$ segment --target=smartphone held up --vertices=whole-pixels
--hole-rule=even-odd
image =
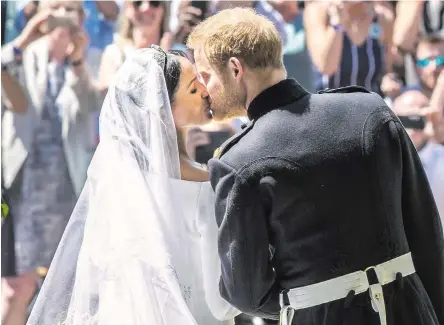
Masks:
[[[399,119],[404,128],[409,129],[420,130],[424,130],[424,129],[426,125],[426,120],[425,116],[417,115],[406,115],[402,116],[398,116]]]
[[[49,15],[46,21],[41,25],[40,30],[41,33],[46,34],[51,32],[58,27],[62,27],[68,29],[73,33],[79,28],[79,17],[77,12],[71,12],[63,14],[57,14],[59,15],[53,14]]]
[[[192,1],[191,3],[191,6],[197,8],[201,10],[201,14],[199,18],[202,20],[204,19],[208,10],[208,3],[209,1],[202,0],[198,1],[200,0],[196,1]]]

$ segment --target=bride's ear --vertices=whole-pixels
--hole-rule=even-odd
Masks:
[[[162,37],[160,41],[160,46],[164,51],[168,51],[172,46],[173,41],[173,37],[171,32],[165,32]]]

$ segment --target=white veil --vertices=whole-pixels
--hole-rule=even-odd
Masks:
[[[179,156],[176,135],[164,75],[166,55],[163,51],[151,48],[138,51],[122,65],[105,99],[100,116],[100,143],[89,168],[87,181],[66,229],[28,322],[29,325],[82,325],[86,324],[111,325],[161,325],[166,324],[197,325],[181,294],[179,276],[175,269],[175,262],[185,263],[187,258],[186,253],[178,254],[184,227],[178,224],[177,214],[182,213],[175,206],[168,178],[180,178]],[[148,174],[157,176],[147,178]]]

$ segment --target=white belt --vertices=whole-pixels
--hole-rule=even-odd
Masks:
[[[303,287],[292,289],[287,292],[289,304],[284,304],[283,294],[281,294],[281,302],[280,325],[290,325],[294,314],[294,310],[304,309],[344,298],[353,290],[356,294],[362,293],[368,290],[370,295],[373,308],[379,315],[381,325],[387,325],[385,304],[382,286],[392,282],[396,279],[397,274],[401,273],[403,277],[410,275],[416,272],[410,252],[406,254],[383,263],[376,266],[372,266],[363,271],[359,271],[335,278],[330,280]],[[370,268],[374,270],[377,276],[378,283],[370,285],[367,273]]]

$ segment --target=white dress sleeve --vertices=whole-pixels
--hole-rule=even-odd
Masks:
[[[202,184],[199,199],[198,219],[197,221],[199,233],[201,234],[201,250],[204,288],[206,301],[211,312],[215,318],[221,321],[230,320],[234,321],[234,317],[242,313],[231,305],[219,295],[219,283],[221,275],[221,266],[219,257],[217,244],[218,232],[218,227],[216,222],[214,210],[215,200],[215,196],[210,184],[207,182]]]

